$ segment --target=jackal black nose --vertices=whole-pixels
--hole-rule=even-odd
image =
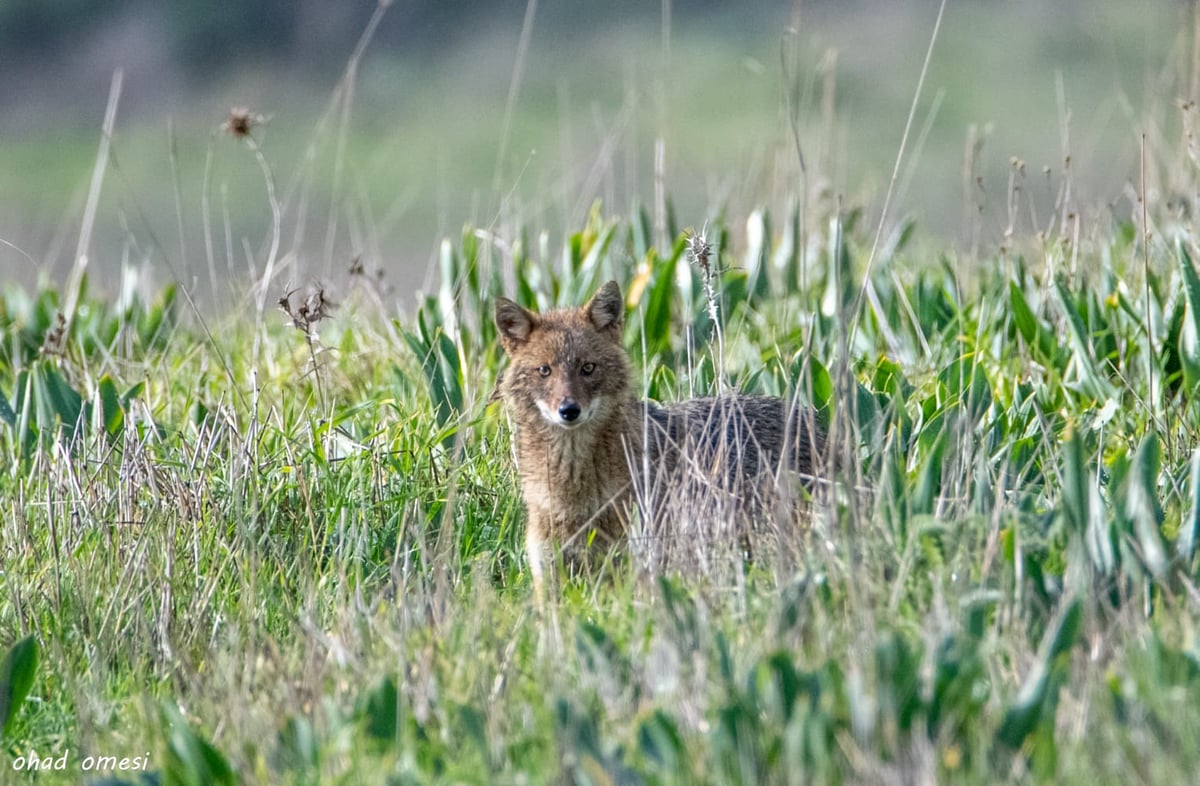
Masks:
[[[558,414],[564,422],[574,422],[581,414],[581,407],[574,401],[568,399],[561,404],[558,410]]]

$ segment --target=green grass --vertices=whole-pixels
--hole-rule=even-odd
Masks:
[[[144,756],[163,782],[328,782],[853,783],[932,778],[938,781],[1183,782],[1200,766],[1200,666],[1195,647],[1198,384],[1200,282],[1189,258],[1161,241],[1144,250],[1133,227],[1115,226],[1105,244],[1077,248],[1055,237],[1038,265],[1012,253],[975,263],[920,264],[904,245],[874,267],[878,310],[850,320],[869,239],[848,230],[841,245],[815,241],[802,265],[792,216],[762,249],[721,249],[726,372],[737,385],[767,393],[803,389],[833,417],[846,456],[832,503],[816,508],[798,566],[768,561],[655,577],[622,568],[563,587],[542,617],[534,610],[521,548],[522,512],[502,416],[485,405],[501,361],[487,310],[507,269],[519,275],[518,298],[535,305],[577,302],[608,277],[646,283],[630,315],[627,341],[657,398],[713,385],[712,327],[683,250],[650,247],[648,218],[606,219],[599,213],[549,255],[518,245],[511,263],[469,231],[443,258],[444,288],[412,319],[390,322],[366,279],[344,282],[350,294],[331,316],[300,331],[281,318],[219,320],[209,333],[170,290],[154,301],[103,302],[85,295],[68,331],[54,336],[58,294],[9,292],[1,310],[0,435],[4,562],[0,649],[32,635],[41,659],[13,658],[34,675],[25,699],[0,670],[0,693],[18,700],[3,720],[3,771],[27,755],[69,757],[71,783],[88,755]],[[732,253],[768,262],[748,270]],[[691,364],[681,335],[695,334]]]

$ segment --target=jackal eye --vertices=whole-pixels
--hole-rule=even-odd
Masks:
[[[586,376],[592,374],[596,368],[596,364],[592,362],[587,362],[582,365],[581,369],[581,373]]]
[[[542,365],[538,368],[538,372],[540,376],[545,377],[549,376],[551,372],[551,369],[549,365]]]

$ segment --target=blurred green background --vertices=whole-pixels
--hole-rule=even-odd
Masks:
[[[938,10],[933,0],[587,2],[396,2],[383,9],[366,0],[266,0],[254,4],[211,0],[4,0],[0,10],[0,278],[26,283],[63,280],[72,264],[113,72],[122,68],[124,81],[90,253],[93,288],[116,290],[121,268],[139,270],[149,282],[180,281],[202,299],[227,304],[234,280],[262,266],[272,221],[261,162],[272,172],[282,211],[280,286],[343,275],[355,259],[384,276],[398,298],[427,283],[440,240],[468,224],[489,229],[502,247],[524,227],[556,233],[577,226],[597,199],[610,214],[656,202],[656,147],[661,151],[661,181],[683,227],[723,211],[737,223],[755,206],[781,211],[805,192],[808,203],[862,207],[867,221],[877,222]],[[888,219],[917,218],[922,235],[946,249],[996,248],[1010,230],[1027,236],[1050,221],[1067,184],[1071,209],[1100,222],[1132,214],[1143,132],[1156,171],[1171,167],[1179,136],[1176,105],[1195,93],[1191,2],[1115,0],[949,0]],[[232,106],[245,106],[266,119],[253,133],[263,159],[220,129]],[[383,15],[347,90],[338,90],[356,43],[378,11]],[[801,177],[789,113],[794,113],[808,177]]]

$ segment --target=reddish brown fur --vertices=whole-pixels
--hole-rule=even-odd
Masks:
[[[533,313],[504,298],[497,300],[495,317],[502,343],[512,362],[497,386],[513,428],[517,463],[528,519],[525,543],[536,589],[541,592],[548,543],[559,544],[569,565],[584,563],[590,541],[606,550],[624,540],[635,498],[644,503],[661,489],[699,493],[716,487],[731,495],[742,512],[752,514],[757,507],[757,487],[783,464],[807,475],[813,471],[812,451],[823,446],[823,433],[810,427],[812,414],[790,409],[782,399],[739,395],[691,400],[663,408],[636,400],[631,389],[632,369],[621,343],[624,306],[618,284],[609,281],[584,307]],[[648,510],[643,506],[642,518],[671,519],[666,509]]]

